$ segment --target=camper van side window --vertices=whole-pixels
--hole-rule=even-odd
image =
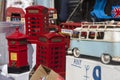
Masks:
[[[99,28],[105,28],[105,26],[99,26]]]
[[[88,28],[88,26],[83,26],[83,28]]]
[[[104,37],[104,32],[97,32],[97,39],[103,39]]]
[[[79,38],[79,32],[78,31],[74,31],[72,37],[75,38]]]
[[[90,26],[90,28],[97,28],[97,26]]]
[[[81,32],[81,36],[80,34],[81,38],[82,39],[86,39],[87,37],[87,32]]]
[[[91,31],[89,33],[89,37],[88,35],[89,39],[94,39],[95,37],[95,32]]]
[[[114,28],[114,26],[107,26],[107,28]]]
[[[120,28],[120,26],[116,26],[116,28]]]

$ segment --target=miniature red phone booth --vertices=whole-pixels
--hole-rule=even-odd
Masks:
[[[46,7],[42,6],[29,6],[31,7],[27,7],[26,10],[25,20],[26,22],[26,33],[28,36],[28,41],[33,42],[33,43],[37,40],[39,35],[42,34],[50,32],[49,31],[49,27],[48,26],[49,24],[48,19],[49,21],[48,10]]]
[[[54,32],[50,32],[50,33],[40,35],[39,40],[37,46],[37,52],[36,56],[37,54],[36,61],[36,67],[37,67],[41,64],[42,64],[49,67],[54,70],[58,73],[63,76],[65,76],[65,57],[66,53],[65,48],[65,43],[64,36],[58,33]]]
[[[26,71],[30,70],[29,69],[29,67],[27,57],[27,39],[26,35],[23,34],[19,32],[18,27],[16,28],[16,32],[8,36],[7,35],[8,43],[9,56],[9,60],[8,71],[10,73],[20,73]]]

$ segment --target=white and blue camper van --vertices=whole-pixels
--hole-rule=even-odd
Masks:
[[[70,47],[67,52],[67,54],[72,54],[76,57],[80,57],[82,55],[90,56],[92,57],[96,57],[100,58],[101,61],[106,64],[110,63],[112,61],[120,62],[120,22],[116,22],[110,21],[112,22],[89,22],[82,24],[82,26],[73,30],[73,33],[71,37],[70,43]]]

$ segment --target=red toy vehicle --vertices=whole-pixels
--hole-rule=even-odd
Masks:
[[[74,29],[78,27],[81,27],[81,23],[67,22],[65,23],[61,23],[59,27],[60,27],[61,31],[60,29],[60,33],[61,33],[66,37],[65,40],[66,46],[66,50],[70,45],[70,36],[73,32],[73,28]]]

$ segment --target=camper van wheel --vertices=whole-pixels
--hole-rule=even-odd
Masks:
[[[112,58],[111,57],[109,54],[102,54],[101,58],[101,62],[105,64],[109,64],[110,63]]]
[[[73,48],[73,50],[72,51],[74,56],[76,57],[80,57],[80,50],[77,48]]]

